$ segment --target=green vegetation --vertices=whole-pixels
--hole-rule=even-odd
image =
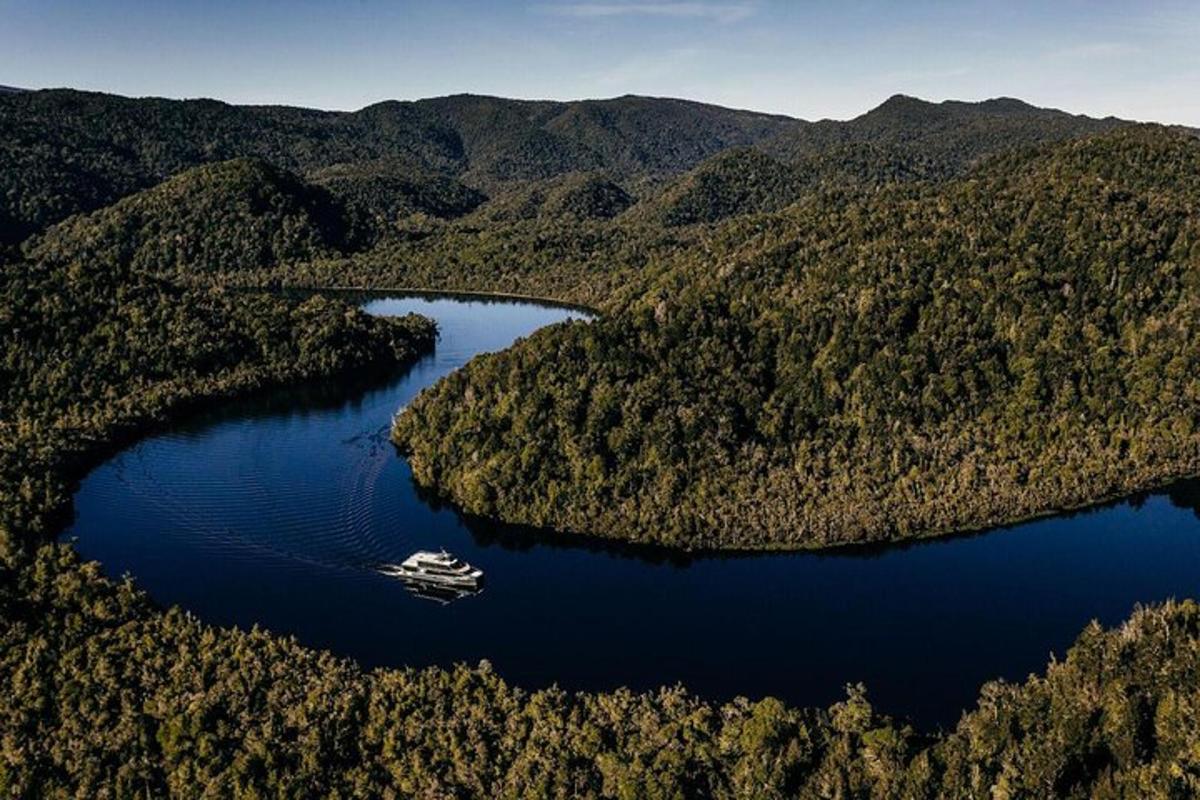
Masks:
[[[261,268],[306,261],[340,252],[349,243],[344,214],[328,194],[258,160],[238,159],[188,170],[156,187],[127,198],[92,214],[74,216],[26,244],[28,257],[60,262],[72,259],[110,265],[126,265],[139,272],[165,274],[183,271],[194,274]]]
[[[234,106],[209,100],[132,99],[68,90],[0,93],[0,244],[13,244],[75,213],[94,210],[197,165],[251,156],[329,186],[332,191],[350,184],[356,197],[381,201],[369,211],[390,220],[404,204],[437,215],[453,215],[472,203],[469,187],[492,194],[508,185],[578,171],[611,170],[621,176],[678,174],[726,147],[752,144],[800,125],[796,120],[687,102],[632,97],[571,103],[519,101],[464,95],[413,102],[385,102],[348,114],[294,108]],[[432,177],[432,189],[419,187]],[[396,199],[393,188],[408,199]]]
[[[451,178],[427,171],[398,159],[380,159],[372,161],[338,164],[312,172],[309,177],[312,182],[324,187],[345,206],[348,217],[378,237],[387,235],[405,218],[414,215],[425,215],[436,218],[454,218],[469,213],[485,201],[485,195]]]
[[[1013,98],[998,98],[976,103],[953,101],[934,103],[903,95],[895,95],[876,108],[846,123],[825,121],[783,132],[762,143],[763,150],[787,163],[801,162],[823,154],[836,154],[840,149],[851,152],[859,148],[884,155],[893,165],[892,174],[930,179],[950,177],[961,174],[987,156],[1023,147],[1106,132],[1125,123],[1114,118],[1096,119],[1035,107]]]
[[[251,161],[237,161],[195,170],[92,215],[73,218],[25,245],[25,255],[0,266],[0,560],[17,565],[52,533],[68,506],[71,480],[116,443],[182,409],[204,401],[278,384],[326,377],[349,370],[385,369],[409,361],[432,345],[435,331],[432,322],[415,317],[398,320],[376,319],[341,303],[317,297],[300,304],[256,293],[230,293],[217,288],[183,288],[158,276],[184,268],[193,273],[244,263],[274,265],[320,251],[331,237],[326,200],[273,168]]]
[[[408,238],[389,241],[361,254],[278,269],[221,276],[228,285],[377,286],[496,292],[543,297],[597,307],[607,307],[617,295],[636,290],[647,277],[684,254],[687,245],[699,239],[694,231],[665,230],[655,226],[594,220],[570,224],[537,218],[510,223],[442,226],[437,224],[414,226]]]
[[[399,420],[393,435],[409,453],[415,477],[473,513],[566,530],[696,548],[807,547],[928,535],[1003,522],[1149,487],[1200,469],[1200,344],[1196,337],[1200,293],[1200,142],[1165,130],[1120,132],[1001,159],[958,182],[894,186],[867,194],[823,193],[776,215],[738,218],[703,240],[704,253],[680,258],[595,321],[542,331],[508,351],[478,359],[422,394]]]
[[[657,203],[663,207],[659,213],[663,223],[670,226],[714,222],[740,214],[779,210],[793,203],[812,187],[798,169],[778,161],[756,149],[746,148],[724,152],[705,162],[668,189]]]
[[[611,219],[628,209],[635,201],[621,185],[603,173],[570,173],[514,188],[494,200],[469,222],[476,225],[536,219],[564,223]]]
[[[1095,120],[1032,107],[1014,100],[933,104],[899,96],[853,121],[815,123],[682,101],[630,96],[601,101],[537,102],[463,95],[412,102],[384,102],[349,114],[292,108],[235,106],[209,100],[132,99],[70,90],[0,93],[0,244],[15,244],[72,214],[101,208],[191,167],[242,157],[253,157],[349,196],[366,219],[389,222],[411,210],[449,219],[467,212],[485,196],[498,198],[530,182],[576,173],[606,172],[627,193],[641,197],[640,182],[678,176],[726,149],[756,145],[785,163],[816,162],[803,171],[837,180],[849,175],[867,181],[896,176],[934,178],[957,174],[983,156],[1018,146],[1100,132],[1120,123],[1115,120]]]
[[[52,538],[68,511],[72,481],[114,447],[196,405],[271,385],[396,366],[432,344],[433,326],[420,318],[381,321],[321,296],[302,302],[229,288],[258,285],[403,285],[538,293],[602,306],[602,318],[543,331],[507,352],[480,359],[423,395],[396,428],[419,477],[476,511],[576,530],[690,546],[779,547],[910,536],[1028,514],[1154,483],[1197,467],[1200,145],[1181,134],[1139,129],[1013,155],[1004,151],[1114,127],[1009,101],[935,105],[900,97],[851,123],[807,123],[686,103],[635,98],[575,103],[530,103],[464,96],[376,106],[351,114],[56,92],[0,93],[0,682],[0,796],[900,798],[1014,797],[1181,798],[1200,794],[1200,607],[1189,601],[1139,611],[1116,631],[1090,626],[1063,660],[1021,685],[990,683],[953,731],[920,733],[873,710],[860,686],[829,710],[791,710],[772,698],[715,705],[676,687],[645,694],[528,692],[509,686],[488,667],[371,671],[261,631],[222,630],[153,604],[128,580],[114,583]]]
[[[185,290],[142,275],[115,281],[113,274],[74,262],[63,265],[17,261],[0,272],[0,339],[4,346],[0,372],[0,559],[12,564],[54,532],[68,506],[72,480],[113,445],[197,403],[280,384],[325,377],[348,370],[383,369],[408,361],[433,344],[433,323],[417,317],[393,321],[371,318],[338,302],[317,298],[299,304],[261,295],[229,294],[215,290]]]
[[[9,689],[0,698],[0,790],[7,796],[216,796],[704,798],[934,798],[938,797],[1183,798],[1200,791],[1200,736],[1194,723],[1200,700],[1200,609],[1192,602],[1141,611],[1116,631],[1088,628],[1065,658],[1023,685],[991,684],[954,730],[931,739],[876,713],[858,687],[828,711],[792,710],[771,699],[712,705],[676,687],[652,693],[568,694],[556,689],[528,693],[509,686],[488,667],[362,672],[351,664],[259,631],[241,632],[208,627],[178,611],[158,613],[128,583],[113,585],[59,547],[47,548],[14,580],[0,584],[0,677]]]
[[[669,225],[715,222],[735,215],[780,210],[820,187],[870,189],[892,183],[918,180],[939,181],[961,176],[988,158],[1017,148],[1108,131],[1122,124],[1116,119],[1097,120],[1034,107],[1013,99],[998,99],[978,103],[944,102],[937,105],[899,94],[868,113],[844,123],[822,122],[783,132],[753,148],[734,149],[716,155],[679,180],[658,202],[660,218]]]

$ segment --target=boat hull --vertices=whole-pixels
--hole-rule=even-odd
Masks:
[[[459,576],[441,575],[413,571],[400,568],[384,568],[379,571],[386,575],[399,578],[406,583],[421,584],[454,589],[473,590],[481,588],[483,583],[482,573],[478,571]]]

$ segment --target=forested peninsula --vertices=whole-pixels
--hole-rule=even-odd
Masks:
[[[924,536],[1007,522],[1147,488],[1200,469],[1200,215],[1200,140],[1162,130],[1127,130],[998,158],[956,181],[892,186],[865,195],[820,192],[782,212],[744,217],[708,233],[701,252],[662,272],[596,322],[549,329],[505,352],[482,358],[424,393],[397,422],[393,435],[410,456],[415,477],[474,513],[558,529],[695,548],[811,547]]]
[[[295,300],[261,288],[358,285],[524,292],[586,303],[601,311],[597,321],[556,326],[455,373],[421,397],[395,428],[419,478],[474,512],[680,547],[800,547],[937,533],[1125,492],[1196,468],[1197,146],[1193,132],[1078,117],[1009,100],[932,104],[900,96],[852,121],[813,123],[652,97],[548,104],[461,95],[341,113],[56,91],[0,93],[0,681],[0,795],[9,796],[916,798],[955,797],[1179,798],[1200,793],[1200,609],[1190,599],[1136,611],[1118,628],[1087,627],[1073,647],[1021,684],[989,683],[952,730],[920,731],[873,708],[860,685],[830,709],[792,709],[771,698],[714,703],[675,686],[651,693],[523,691],[483,664],[422,670],[362,668],[269,632],[222,629],[156,604],[137,589],[137,576],[115,581],[55,537],[69,513],[72,482],[111,449],[202,404],[269,386],[400,367],[434,344],[428,319],[377,320],[332,297]]]

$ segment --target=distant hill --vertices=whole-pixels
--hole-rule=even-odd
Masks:
[[[602,172],[579,173],[574,172],[516,186],[499,195],[471,218],[470,223],[510,222],[535,219],[568,221],[607,220],[619,215],[635,203],[635,198],[610,175]]]
[[[720,152],[680,178],[663,192],[650,215],[670,225],[717,221],[738,214],[779,210],[817,187],[871,187],[908,180],[943,180],[959,176],[988,157],[1019,148],[1104,132],[1128,123],[1113,118],[1095,119],[1037,107],[1008,97],[973,103],[953,101],[933,103],[898,94],[866,114],[846,122],[826,121],[799,126],[756,144],[753,148]]]
[[[73,213],[95,209],[195,165],[250,155],[303,175],[351,163],[381,160],[408,165],[412,174],[455,178],[471,188],[491,193],[509,184],[574,172],[606,170],[622,176],[679,174],[724,148],[754,143],[803,124],[797,120],[683,101],[630,97],[573,103],[526,101],[463,95],[411,102],[385,102],[350,113],[283,107],[236,106],[209,100],[136,99],[70,90],[49,90],[0,95],[0,241],[15,242]]]
[[[669,226],[716,221],[742,213],[778,210],[794,201],[810,183],[800,170],[755,148],[737,148],[716,155],[682,177],[664,191],[655,204],[657,208],[650,214]]]
[[[459,95],[416,101],[387,101],[351,113],[273,106],[237,106],[210,100],[137,99],[63,89],[0,93],[0,244],[17,242],[74,213],[93,210],[197,165],[249,156],[309,178],[355,199],[366,218],[382,222],[415,211],[454,218],[483,201],[540,180],[576,173],[603,173],[623,191],[640,182],[663,183],[730,149],[754,146],[781,162],[802,164],[802,182],[849,173],[834,168],[841,160],[869,177],[896,172],[924,176],[956,174],[984,154],[1005,148],[1102,131],[1121,123],[1080,117],[1004,99],[973,103],[929,103],[899,95],[853,121],[817,123],[681,100],[632,96],[571,102],[510,100],[476,95]]]
[[[483,203],[488,198],[482,192],[467,186],[458,180],[418,166],[399,158],[382,158],[373,160],[341,163],[311,171],[308,176],[311,182],[325,188],[345,206],[350,217],[376,234],[384,233],[401,219],[414,214],[423,214],[438,218],[451,219],[467,214]]]
[[[846,122],[824,121],[782,132],[763,143],[763,150],[792,161],[838,144],[865,143],[918,145],[926,152],[949,160],[953,155],[969,161],[979,149],[992,150],[1016,144],[1029,144],[1106,131],[1123,123],[1114,117],[1100,119],[1037,107],[1013,98],[998,98],[977,102],[947,101],[935,103],[904,95],[894,95],[879,106]]]
[[[1156,125],[1131,128],[999,156],[961,178],[939,182],[896,182],[869,193],[823,189],[779,212],[733,218],[674,248],[591,323],[545,328],[507,351],[476,359],[421,394],[398,419],[393,435],[409,454],[415,479],[474,514],[556,529],[691,547],[780,548],[898,539],[994,525],[1160,485],[1200,464],[1200,358],[1195,321],[1200,310],[1200,143]],[[752,151],[718,157],[747,185],[766,189],[778,163]]]
[[[234,106],[209,100],[183,101],[127,98],[66,90],[49,90],[0,96],[0,240],[16,241],[74,213],[93,210],[197,165],[249,156],[298,173],[347,162],[395,156],[448,173],[461,170],[462,146],[455,132],[420,110],[406,106],[384,116],[364,112],[361,116],[291,108]]]
[[[164,274],[185,268],[194,273],[265,268],[288,262],[307,261],[347,246],[347,229],[340,209],[325,190],[304,183],[294,176],[260,160],[245,158],[192,168],[158,186],[123,199],[111,206],[86,215],[78,215],[52,228],[26,245],[29,258],[60,263],[74,260],[128,266],[137,271]]]

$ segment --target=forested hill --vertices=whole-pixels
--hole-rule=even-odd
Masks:
[[[845,122],[824,121],[781,132],[762,144],[764,150],[776,156],[793,159],[826,149],[832,145],[869,142],[877,144],[906,144],[929,154],[931,161],[969,160],[981,152],[1102,132],[1123,123],[1114,117],[1098,119],[1035,106],[1013,98],[996,98],[979,102],[947,101],[935,103],[904,95],[894,95],[879,106]]]
[[[1200,469],[1200,140],[1158,128],[1133,128],[997,159],[964,179],[941,184],[899,183],[871,193],[820,192],[778,214],[740,217],[722,226],[596,322],[543,330],[506,352],[478,359],[421,395],[398,421],[395,437],[410,453],[414,476],[474,513],[568,530],[694,547],[800,547],[918,536],[998,523],[1148,487]]]
[[[237,106],[210,100],[136,99],[66,89],[0,93],[0,244],[14,244],[77,212],[94,210],[197,165],[250,156],[326,185],[342,198],[365,200],[369,212],[391,218],[414,210],[446,217],[458,216],[520,184],[568,174],[603,172],[624,183],[623,191],[678,175],[727,149],[754,145],[786,163],[823,156],[827,151],[870,143],[882,147],[907,170],[926,176],[953,172],[982,154],[1009,146],[1090,133],[1115,124],[1002,101],[934,105],[906,98],[893,100],[854,121],[816,123],[680,100],[631,96],[571,102],[525,101],[466,95],[407,102],[388,101],[353,112],[329,112],[289,107]]]
[[[349,246],[351,235],[346,213],[327,192],[257,159],[244,158],[193,168],[151,189],[138,193],[94,213],[74,216],[27,243],[26,250],[30,258],[61,263],[79,259],[90,264],[125,265],[142,272],[161,274],[184,270],[192,274],[268,267],[318,258]]]
[[[820,185],[869,188],[899,181],[944,180],[961,176],[986,158],[1019,148],[1104,132],[1128,124],[1114,118],[1094,119],[1036,107],[1008,97],[976,103],[949,101],[936,104],[897,94],[872,111],[846,122],[822,122],[787,130],[753,147],[726,150],[704,161],[651,202],[651,215],[669,225],[712,222],[739,214],[783,209]]]
[[[458,97],[337,113],[60,92],[0,93],[0,686],[0,796],[861,798],[1194,797],[1200,789],[1200,610],[1192,600],[1138,612],[1116,631],[1089,626],[1068,654],[1022,685],[989,683],[952,732],[920,732],[873,709],[860,686],[830,709],[791,709],[771,698],[712,704],[677,687],[650,693],[527,691],[509,685],[488,666],[370,671],[267,632],[214,628],[179,610],[160,610],[128,580],[111,581],[54,536],[68,511],[73,480],[102,453],[195,405],[273,385],[393,368],[433,346],[432,322],[375,318],[331,298],[291,299],[206,285],[231,270],[246,284],[261,278],[537,290],[603,301],[607,311],[590,324],[561,325],[472,363],[417,399],[395,429],[418,477],[473,511],[593,533],[691,546],[790,547],[920,535],[1080,502],[1200,469],[1200,141],[1142,127],[1049,146],[1100,124],[1002,101],[973,107],[898,99],[852,123],[808,123],[647,97],[565,104]],[[725,164],[677,219],[662,219],[655,192],[683,171]],[[355,239],[363,226],[396,229],[379,241]]]
[[[73,213],[98,208],[192,166],[250,155],[303,175],[340,165],[384,160],[393,173],[400,164],[413,173],[455,178],[488,192],[507,182],[543,178],[571,171],[606,169],[622,175],[675,174],[727,147],[750,144],[802,124],[792,119],[683,101],[633,97],[567,103],[524,101],[466,95],[411,102],[387,102],[346,113],[284,107],[235,106],[210,100],[135,99],[66,89],[0,94],[0,228],[6,241],[16,241]]]

